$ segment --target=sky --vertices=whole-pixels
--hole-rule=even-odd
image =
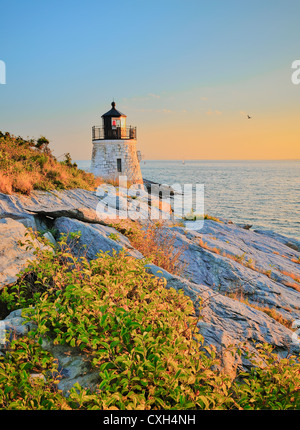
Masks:
[[[93,125],[101,125],[101,115],[110,109],[112,100],[116,101],[116,108],[127,115],[127,124],[137,126],[138,148],[147,159],[300,159],[300,86],[292,83],[292,63],[300,57],[300,0],[254,0],[250,2],[238,0],[109,0],[56,0],[48,1],[34,0],[5,2],[0,0],[0,60],[6,64],[6,85],[0,85],[0,130],[35,139],[43,135],[49,139],[51,148],[57,157],[69,151],[74,160],[90,160],[92,150],[91,129]]]

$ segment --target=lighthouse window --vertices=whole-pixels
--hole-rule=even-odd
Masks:
[[[118,172],[122,172],[122,160],[118,158],[117,161],[117,170]]]
[[[120,119],[116,118],[112,118],[111,120],[112,128],[115,129],[116,127],[120,127]]]

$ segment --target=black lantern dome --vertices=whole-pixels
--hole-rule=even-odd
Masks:
[[[126,117],[126,115],[125,115],[116,109],[115,110],[116,103],[114,101],[111,103],[112,109],[109,110],[109,111],[102,115],[102,118],[111,117]]]

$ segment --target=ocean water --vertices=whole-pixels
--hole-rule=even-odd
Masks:
[[[253,225],[252,229],[261,229],[270,230],[300,240],[300,160],[290,161],[201,161],[194,160],[189,161],[146,160],[141,162],[141,169],[144,178],[157,182],[171,185],[177,183],[182,184],[204,184],[204,210],[207,214],[240,223],[245,223]],[[88,171],[90,165],[90,161],[78,161],[78,166]]]

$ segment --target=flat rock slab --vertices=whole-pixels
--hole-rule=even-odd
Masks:
[[[288,247],[299,252],[300,252],[300,241],[292,238],[287,237],[269,230],[263,230],[257,229],[253,232],[266,236],[275,240],[282,243]]]
[[[254,305],[272,308],[279,314],[290,322],[300,317],[300,264],[298,264],[300,253],[271,237],[250,231],[228,223],[220,223],[210,220],[205,220],[203,228],[198,231],[187,230],[180,227],[174,227],[168,230],[176,234],[175,249],[184,249],[179,261],[185,266],[183,277],[198,284],[203,284],[225,295],[240,297]]]
[[[33,213],[53,218],[65,217],[72,218],[85,222],[90,223],[94,223],[105,224],[107,220],[105,216],[105,218],[99,214],[93,209],[86,208],[84,207],[80,208],[64,206],[57,206],[53,208],[32,208],[28,207],[27,210]]]
[[[99,197],[96,196],[96,192],[79,189],[72,190],[54,191],[49,192],[37,191],[33,191],[30,196],[16,195],[18,194],[8,195],[0,193],[0,213],[26,213],[46,211],[52,211],[64,209],[77,209],[81,207],[96,210],[97,205],[99,202]]]
[[[150,212],[153,219],[157,219],[170,217],[170,205],[154,198],[151,201],[151,213],[148,203],[148,193],[140,191],[141,195],[133,200],[134,193],[129,189],[127,199],[121,195],[109,194],[105,194],[105,186],[100,197],[98,192],[79,189],[47,192],[37,191],[32,192],[31,196],[0,194],[0,218],[4,216],[28,218],[34,214],[37,214],[54,218],[64,216],[77,219],[85,222],[105,224],[106,219],[119,217],[122,219],[130,218],[137,219],[141,218],[146,219],[150,218]]]

